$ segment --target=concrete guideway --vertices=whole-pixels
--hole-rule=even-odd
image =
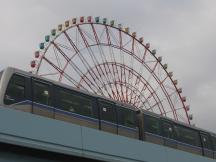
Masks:
[[[117,135],[112,134],[105,132],[61,121],[19,111],[7,108],[0,107],[0,142],[26,147],[69,155],[105,161],[118,162],[183,162],[181,161],[190,162],[210,162],[215,160],[189,153],[162,146]],[[2,157],[0,156],[0,162]]]

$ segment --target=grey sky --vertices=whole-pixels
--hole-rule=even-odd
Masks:
[[[97,16],[106,17],[109,19],[114,19],[125,26],[129,26],[132,31],[136,31],[139,37],[143,36],[146,41],[151,43],[152,48],[157,49],[157,55],[163,56],[163,63],[167,62],[169,66],[168,70],[174,72],[174,78],[179,80],[179,87],[183,87],[183,93],[187,98],[187,102],[191,108],[191,112],[194,116],[193,123],[200,127],[216,132],[216,103],[214,102],[216,98],[216,77],[215,73],[216,67],[215,61],[216,57],[216,35],[215,31],[216,27],[216,0],[181,0],[177,1],[169,0],[93,0],[61,0],[57,1],[49,0],[21,0],[17,1],[7,0],[0,0],[1,4],[0,9],[0,20],[1,24],[0,31],[0,45],[1,43],[0,54],[1,58],[0,65],[0,69],[10,66],[18,67],[25,70],[29,70],[29,64],[33,57],[33,53],[38,48],[38,44],[44,40],[44,36],[49,33],[52,28],[72,17],[83,16]]]

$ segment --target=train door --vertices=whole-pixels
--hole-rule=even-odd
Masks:
[[[64,121],[69,122],[80,125],[97,129],[99,128],[98,112],[96,106],[95,100],[94,98],[75,91],[56,86],[55,89],[55,119]]]
[[[100,126],[101,130],[112,133],[117,134],[117,113],[115,105],[113,103],[102,100],[99,100],[99,104],[100,118]]]
[[[124,136],[138,139],[139,137],[139,132],[137,123],[136,118],[136,112],[133,110],[119,106],[117,107],[118,121],[118,134]]]
[[[144,118],[143,121],[144,132],[143,133],[143,138],[146,142],[147,141],[157,144],[163,145],[164,141],[163,143],[163,138],[161,137],[160,126],[160,118],[148,115],[145,115],[144,113],[143,118]]]
[[[212,144],[209,134],[208,134],[204,132],[200,132],[201,141],[203,149],[203,155],[208,157],[213,158],[213,151]]]
[[[202,155],[202,151],[200,139],[198,130],[193,129],[189,127],[175,123],[174,128],[176,137],[175,137],[178,142],[177,143],[177,149],[188,152],[200,155]]]
[[[28,84],[30,79],[25,77],[25,76],[20,75],[16,74],[14,74],[11,78],[7,87],[4,97],[4,104],[14,109],[19,110],[26,112],[31,112],[32,110],[32,103],[29,99],[30,95],[29,90],[29,84]]]
[[[165,120],[161,120],[161,129],[162,135],[164,138],[164,145],[175,148],[177,147],[177,144],[175,140],[174,141],[175,137],[175,132],[173,127],[173,123],[171,121]]]
[[[52,106],[52,89],[52,85],[49,83],[42,81],[34,79],[32,79],[32,93],[33,109],[33,113],[36,114],[47,117],[52,118],[54,117],[54,108]]]

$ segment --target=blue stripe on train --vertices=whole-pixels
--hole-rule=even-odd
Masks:
[[[76,118],[80,119],[80,118],[85,120],[90,121],[97,123],[99,122],[99,120],[94,118],[89,117],[82,115],[71,112],[66,111],[56,108],[46,105],[34,102],[33,103],[34,104],[38,106],[38,107],[43,108],[48,110],[52,110],[64,114],[75,117]],[[126,130],[135,132],[138,131],[138,128],[132,128],[121,125],[118,125],[114,123],[102,120],[100,121],[111,126],[117,126]],[[32,104],[32,102],[33,101],[28,100],[24,100],[26,101],[19,102],[15,104],[12,105],[23,105]]]
[[[66,111],[58,109],[55,108],[56,113],[57,112],[61,112],[60,113],[64,114],[78,118],[82,118],[82,119],[94,122],[98,123],[100,121],[97,119],[85,116],[71,112]]]
[[[107,121],[103,120],[101,120],[101,123],[111,126],[115,126],[116,128],[119,127],[129,131],[136,132],[138,131],[138,128],[134,128],[128,127],[122,125],[118,125],[118,124]]]
[[[178,144],[184,145],[190,147],[191,147],[198,150],[202,150],[202,148],[197,146],[192,145],[185,143],[172,139],[165,137],[155,134],[147,132],[144,133],[149,134],[157,137],[162,139],[166,139],[170,141],[175,142]]]
[[[55,111],[56,112],[60,112],[60,113],[75,117],[76,118],[81,119],[79,118],[93,122],[98,123],[99,120],[94,118],[89,117],[82,115],[71,112],[65,111],[60,109],[45,105],[38,103],[33,102],[34,104],[41,107],[46,109]]]

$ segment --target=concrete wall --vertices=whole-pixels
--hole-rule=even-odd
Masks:
[[[85,157],[107,161],[138,162],[195,162],[207,162],[216,161],[211,159],[192,154],[174,149],[137,140],[104,132],[97,130],[72,124],[27,113],[6,108],[0,107],[0,142],[3,142],[34,148],[78,156]],[[25,160],[21,160],[12,156],[6,161],[14,161],[25,162]],[[1,152],[0,155],[0,161],[5,160],[5,157],[10,157]],[[42,162],[42,159],[31,159],[31,161],[35,161]]]

